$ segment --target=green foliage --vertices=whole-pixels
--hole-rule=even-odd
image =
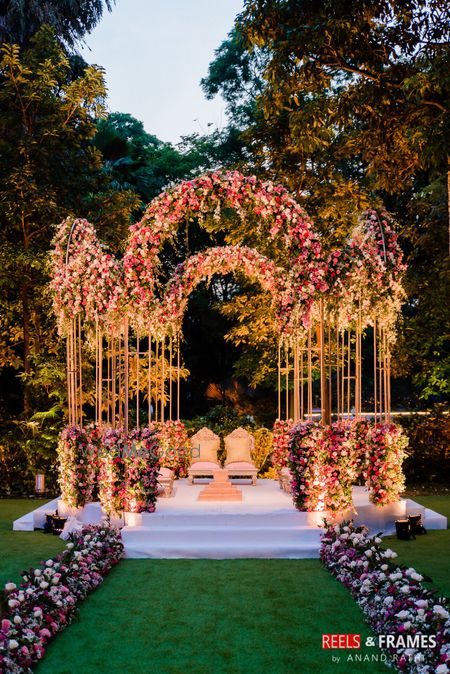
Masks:
[[[421,398],[431,402],[448,399],[450,394],[450,313],[448,309],[448,298],[450,294],[450,258],[447,251],[448,226],[447,221],[447,195],[444,180],[440,179],[432,182],[416,192],[407,206],[407,221],[405,227],[405,236],[408,248],[409,267],[406,278],[406,288],[409,298],[404,310],[404,320],[399,332],[399,337],[394,360],[395,374],[411,377],[419,392]]]
[[[364,207],[385,202],[400,223],[409,265],[407,284],[409,296],[394,364],[398,375],[413,381],[417,398],[448,400],[449,362],[449,328],[446,296],[450,293],[448,266],[448,196],[445,191],[450,151],[450,47],[450,7],[443,1],[405,3],[392,0],[370,3],[360,0],[351,4],[337,0],[248,0],[229,37],[221,45],[202,85],[209,98],[220,92],[227,102],[231,125],[239,128],[251,169],[286,184],[310,214],[323,235],[323,246],[340,245]],[[247,314],[228,335],[233,342],[242,344],[242,354],[235,367],[237,373],[247,370],[253,383],[270,380],[271,353],[262,353],[259,343],[261,330],[253,330],[253,322],[262,325],[265,301],[251,289],[222,308],[228,317],[237,317],[241,311]]]
[[[12,42],[27,46],[33,35],[45,24],[52,27],[60,39],[71,48],[87,33],[91,32],[102,17],[104,6],[110,11],[115,0],[78,0],[74,2],[70,0],[10,0],[2,5],[0,27],[0,42]]]
[[[255,440],[254,450],[252,454],[252,458],[255,465],[258,469],[258,473],[260,474],[264,473],[270,467],[270,458],[273,447],[273,433],[266,428],[258,428],[253,431],[254,440]]]
[[[413,485],[433,482],[448,485],[450,481],[450,415],[438,407],[427,416],[415,415],[399,419],[409,438],[408,456],[404,463],[403,467],[407,483]]]
[[[189,161],[169,143],[164,143],[144,130],[143,124],[128,114],[120,113],[111,113],[106,118],[98,120],[94,143],[95,147],[100,150],[104,161],[105,169],[114,184],[122,190],[129,189],[138,194],[141,201],[139,205],[144,206],[153,198],[160,193],[169,182],[188,176],[190,170]]]
[[[36,473],[40,472],[46,475],[46,489],[52,493],[57,493],[57,473],[56,450],[61,424],[59,415],[51,421],[33,421],[23,422],[11,421],[6,423],[0,437],[0,495],[19,494],[30,494],[34,492],[34,482]]]
[[[449,142],[441,134],[448,124],[448,91],[449,78],[444,66],[448,61],[448,40],[450,33],[450,10],[447,3],[440,1],[407,3],[390,0],[368,4],[362,0],[348,4],[339,0],[288,2],[279,0],[274,2],[248,2],[239,20],[239,26],[249,46],[268,49],[270,56],[264,74],[267,84],[260,102],[267,116],[278,115],[282,109],[294,117],[307,110],[307,125],[312,118],[315,128],[333,129],[340,156],[360,157],[367,175],[372,177],[375,185],[389,192],[396,192],[403,188],[425,159],[422,150],[433,127],[444,144],[440,154],[446,163]],[[308,115],[310,102],[318,113],[322,107],[323,115]],[[292,133],[292,140],[296,143],[296,134]],[[301,129],[306,124],[300,119]]]
[[[25,452],[19,443],[16,442],[12,433],[4,432],[1,437],[0,442],[0,496],[15,494],[20,494],[27,491],[32,492],[33,486],[33,477],[29,471],[27,457]]]
[[[195,417],[191,420],[182,420],[191,436],[205,426],[222,438],[230,433],[239,426],[249,430],[255,427],[254,419],[251,416],[239,414],[233,407],[226,405],[216,405],[205,415]]]
[[[262,73],[267,57],[264,51],[255,48],[250,52],[246,47],[245,40],[237,25],[228,35],[226,39],[215,51],[215,59],[210,63],[207,76],[201,80],[201,85],[208,100],[220,93],[227,104],[227,111],[235,124],[241,129],[253,122],[256,113],[255,106],[255,98],[261,94],[264,88]]]
[[[105,91],[103,71],[88,65],[75,77],[69,59],[52,30],[45,26],[32,38],[28,48],[21,50],[18,45],[2,44],[0,65],[0,151],[3,159],[0,165],[0,284],[2,317],[0,321],[0,367],[14,367],[22,378],[25,415],[29,417],[34,410],[46,405],[45,393],[55,388],[54,374],[60,383],[63,353],[56,334],[48,297],[46,260],[54,224],[70,214],[89,216],[92,208],[96,211],[94,218],[103,234],[112,230],[112,238],[125,229],[136,200],[129,191],[117,190],[103,171],[100,155],[91,142],[96,130],[95,117],[103,114]],[[52,376],[44,382],[45,372]]]

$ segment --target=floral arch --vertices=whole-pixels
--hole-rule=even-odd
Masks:
[[[154,311],[155,323],[160,331],[161,337],[180,334],[183,317],[190,294],[194,291],[198,284],[205,280],[210,281],[215,274],[241,274],[258,284],[271,295],[272,306],[280,334],[287,334],[292,328],[292,287],[284,269],[278,266],[271,260],[254,249],[244,246],[226,246],[210,248],[191,256],[177,267],[165,290],[160,302]]]
[[[141,221],[131,227],[124,259],[124,285],[128,301],[132,303],[134,313],[151,311],[157,283],[158,257],[164,243],[173,239],[179,226],[189,218],[198,217],[201,223],[209,213],[218,222],[224,209],[232,209],[244,220],[249,217],[256,218],[259,235],[279,240],[285,248],[297,298],[309,309],[317,292],[325,290],[321,243],[308,215],[284,188],[269,181],[263,182],[252,176],[245,176],[236,171],[205,174],[193,180],[183,182],[155,198],[147,208]]]
[[[321,419],[330,421],[332,413],[340,420],[354,412],[357,418],[361,415],[362,340],[369,335],[374,344],[374,417],[389,420],[390,400],[390,350],[396,317],[403,297],[401,278],[404,268],[392,221],[386,212],[367,211],[343,247],[324,255],[320,239],[306,213],[283,187],[235,172],[216,172],[183,182],[153,199],[140,221],[131,227],[122,259],[108,252],[98,239],[94,227],[84,219],[67,219],[57,228],[51,257],[53,302],[60,332],[67,340],[69,416],[71,423],[83,424],[88,398],[95,409],[96,422],[127,427],[130,399],[136,407],[137,425],[142,404],[147,405],[148,419],[179,418],[180,353],[179,344],[182,316],[190,293],[200,281],[218,273],[242,272],[270,292],[279,335],[278,380],[278,416],[299,420],[312,418],[315,395],[313,381],[319,374]],[[251,219],[261,236],[279,242],[286,255],[284,268],[247,245],[213,248],[200,252],[182,263],[164,288],[159,277],[161,246],[173,239],[179,226],[191,218],[220,220],[223,209],[231,209],[243,220]],[[95,393],[86,396],[82,364],[88,345],[95,356]]]

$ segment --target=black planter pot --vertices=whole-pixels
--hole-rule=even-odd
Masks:
[[[397,539],[402,540],[406,540],[408,541],[415,538],[411,528],[411,524],[408,518],[395,521]]]
[[[60,535],[62,531],[67,520],[67,518],[56,515],[55,515],[53,516],[52,517],[52,533],[55,535]]]
[[[53,531],[53,518],[55,515],[55,513],[46,513],[45,516],[45,520],[44,527],[43,529],[44,533],[52,533]]]

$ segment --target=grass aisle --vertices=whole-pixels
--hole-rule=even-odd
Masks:
[[[382,663],[356,663],[347,661],[348,651],[333,651],[341,659],[339,663],[330,661],[332,652],[321,649],[321,633],[361,633],[363,641],[370,634],[363,620],[362,614],[348,592],[323,569],[318,560],[232,560],[228,561],[184,560],[126,560],[113,570],[100,589],[92,594],[81,606],[80,619],[54,640],[36,674],[92,674],[105,673],[147,674],[232,674],[236,673],[295,674],[302,672],[310,674],[360,673],[381,674],[389,671]],[[17,577],[21,569],[58,552],[64,546],[58,539],[38,533],[11,533],[9,521],[30,509],[30,502],[0,501],[2,511],[0,574],[1,581]],[[448,568],[450,535],[448,531],[432,532],[416,541],[404,542],[389,538],[385,542],[399,552],[399,560],[431,576],[441,591],[449,593]],[[432,503],[433,497],[419,497],[418,501],[448,515],[450,510],[450,499]],[[372,654],[375,650],[363,648],[360,654]]]
[[[386,667],[380,663],[351,664],[346,661],[347,651],[335,652],[342,657],[339,665],[331,662],[331,652],[321,649],[321,633],[361,633],[364,639],[369,633],[363,623],[362,615],[347,591],[322,569],[318,560],[235,560],[227,561],[185,560],[126,560],[116,568],[99,591],[90,596],[81,608],[79,621],[58,637],[49,648],[45,659],[38,668],[38,674],[112,673],[207,674],[262,673],[269,674],[359,672],[386,673]],[[363,649],[363,653],[372,653],[374,649]]]

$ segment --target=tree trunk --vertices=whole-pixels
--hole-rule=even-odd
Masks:
[[[24,413],[26,418],[30,417],[31,409],[28,382],[28,376],[30,372],[30,315],[28,291],[28,284],[26,283],[21,286],[22,317],[23,339],[23,366],[25,377],[24,385],[23,402]]]
[[[447,186],[448,208],[448,226],[449,246],[449,256],[450,254],[450,157],[448,157],[448,161],[447,180]]]

